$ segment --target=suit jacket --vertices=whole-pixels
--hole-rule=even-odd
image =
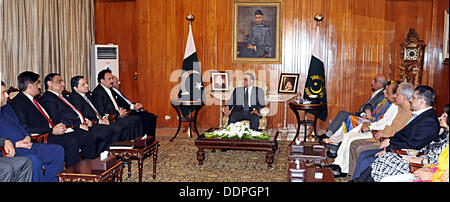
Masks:
[[[20,121],[20,123],[28,133],[33,134],[42,134],[47,133],[51,135],[52,131],[46,118],[42,115],[38,109],[34,104],[23,92],[19,92],[11,102],[10,104]],[[49,113],[49,117],[54,124],[58,124],[53,119]],[[39,100],[36,101],[42,106]]]
[[[6,138],[10,139],[14,146],[17,141],[19,141],[23,140],[26,136],[30,136],[30,132],[29,134],[21,125],[20,122],[13,109],[9,104],[7,104],[1,108],[0,125],[0,137],[2,138]],[[2,147],[4,143],[4,139],[1,143]]]
[[[359,116],[363,111],[364,113],[366,109],[369,109],[372,113],[374,110],[381,101],[383,101],[384,97],[384,88],[379,92],[372,98],[367,101],[367,102],[360,106],[357,113],[355,115]]]
[[[114,105],[109,96],[105,90],[101,85],[102,84],[98,84],[96,88],[93,90],[92,95],[94,99],[94,100],[97,104],[98,108],[96,109],[98,110],[100,114],[115,114],[118,116],[120,115],[118,111],[115,109]]]
[[[56,124],[57,123],[62,123],[66,125],[67,126],[74,126],[75,128],[79,128],[80,124],[83,124],[82,123],[78,114],[68,105],[56,95],[53,93],[48,91],[46,92],[45,92],[40,100],[40,102],[49,114],[50,117],[52,117],[52,121]],[[66,100],[67,100],[67,96],[63,95]]]
[[[121,107],[125,109],[131,110],[131,105],[126,102],[125,99],[122,98],[115,90],[111,89],[113,97],[116,98],[116,101],[119,107]],[[125,98],[125,94],[124,96],[122,92],[122,94]],[[120,93],[120,90],[119,91]]]
[[[89,105],[86,101],[80,94],[76,92],[72,92],[69,98],[68,99],[69,102],[82,113],[84,117],[92,121],[99,121],[99,120],[95,112]],[[91,95],[91,93],[86,93],[85,95],[102,117],[103,116],[105,115],[99,112],[98,106],[94,100]]]
[[[265,95],[263,89],[259,88],[260,87],[253,86],[253,88],[250,95],[250,104],[252,104],[248,107],[253,108],[250,110],[254,110],[254,109],[258,110],[258,113],[264,106],[265,108]],[[242,107],[243,106],[244,98],[244,94],[245,88],[243,87],[239,87],[234,89],[232,96],[226,103],[226,106],[233,107],[238,106]]]
[[[410,122],[402,129],[395,134],[390,140],[390,144],[388,148],[401,149],[413,149],[418,150],[429,144],[433,140],[438,137],[438,134],[440,129],[440,125],[435,112],[433,109],[430,109],[425,111],[418,116]]]

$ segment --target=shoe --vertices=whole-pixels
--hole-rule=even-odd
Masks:
[[[317,140],[319,143],[323,143],[323,139],[328,138],[325,134],[321,134],[323,135],[313,135],[313,138]]]
[[[327,157],[329,158],[333,158],[333,159],[337,157],[337,153],[333,152],[335,153],[328,151],[327,152]]]
[[[340,166],[333,164],[330,165],[324,167],[327,168],[328,168],[332,170],[333,172],[334,178],[345,177],[348,175],[346,173],[342,173],[341,170]]]

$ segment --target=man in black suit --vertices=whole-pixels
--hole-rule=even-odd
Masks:
[[[232,96],[226,103],[224,111],[224,115],[229,117],[229,124],[237,122],[244,120],[250,120],[250,128],[257,131],[259,127],[260,111],[265,105],[265,95],[263,89],[260,88],[253,85],[256,78],[250,73],[245,73],[244,78],[243,87],[239,87],[234,89]]]
[[[417,86],[411,100],[411,108],[413,111],[413,116],[409,121],[404,128],[399,131],[392,137],[384,140],[380,145],[380,149],[374,150],[369,150],[361,153],[358,160],[358,164],[353,175],[353,179],[357,181],[366,181],[369,176],[370,179],[370,164],[379,156],[394,149],[400,150],[401,149],[409,149],[420,150],[438,137],[440,128],[440,124],[436,114],[433,108],[435,96],[434,90],[428,86]]]
[[[135,139],[138,137],[143,136],[144,132],[142,123],[139,117],[133,115],[129,115],[130,112],[126,109],[120,107],[117,103],[118,95],[114,96],[112,93],[113,76],[111,70],[107,69],[100,71],[97,77],[97,80],[99,83],[93,91],[92,93],[94,100],[97,103],[99,114],[117,115],[116,122],[123,126],[128,126],[132,131],[126,139]]]
[[[90,152],[82,151],[86,158],[94,158],[100,155],[101,152],[106,150],[111,141],[110,137],[112,132],[107,128],[95,126],[92,121],[86,119],[82,113],[74,106],[68,102],[66,95],[61,94],[65,89],[65,85],[63,80],[59,74],[55,73],[50,73],[44,78],[44,82],[46,90],[41,99],[41,102],[48,112],[51,117],[54,117],[55,121],[63,123],[67,125],[74,126],[74,130],[81,134],[87,134],[82,136],[85,142],[84,150],[94,150],[93,156]]]
[[[82,149],[86,158],[95,158],[95,149],[90,149],[89,141],[84,140],[88,134],[77,131],[69,132],[73,129],[68,128],[66,124],[56,121],[43,106],[35,97],[40,94],[41,89],[40,85],[39,74],[27,71],[22,73],[18,77],[18,86],[20,91],[11,102],[10,104],[20,121],[20,123],[25,129],[25,130],[31,134],[49,134],[48,139],[48,143],[61,145],[64,149],[66,167],[72,166],[80,161],[80,156],[79,149]]]
[[[82,76],[76,76],[71,79],[72,92],[68,100],[68,101],[82,113],[85,118],[97,124],[94,128],[109,128],[111,131],[110,137],[111,143],[119,141],[126,137],[130,130],[126,130],[126,127],[121,126],[115,122],[109,121],[107,117],[103,114],[99,113],[97,109],[98,107],[89,91],[89,86],[86,79]],[[109,144],[105,145],[108,146]]]
[[[131,110],[131,115],[135,115],[140,117],[143,124],[145,134],[155,137],[156,127],[156,122],[157,116],[156,116],[152,113],[143,110],[143,105],[140,103],[133,103],[128,99],[124,96],[120,90],[121,84],[119,80],[116,76],[113,76],[113,82],[112,93],[114,97],[117,97],[116,101],[117,101],[118,106],[128,110]]]

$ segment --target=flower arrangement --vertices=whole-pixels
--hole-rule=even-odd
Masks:
[[[255,131],[249,128],[249,124],[247,123],[235,122],[237,123],[233,123],[229,124],[226,128],[222,129],[218,129],[214,131],[204,133],[204,136],[207,138],[231,139],[252,139],[267,140],[270,138],[270,134],[265,133],[261,132]]]

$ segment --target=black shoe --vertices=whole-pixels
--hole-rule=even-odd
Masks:
[[[340,166],[333,164],[330,165],[324,167],[327,168],[328,168],[332,170],[333,172],[334,178],[345,177],[348,175],[346,173],[342,173],[341,170]]]
[[[325,134],[321,134],[323,135],[313,135],[313,138],[317,140],[318,140],[319,143],[323,143],[323,139],[328,138]]]
[[[337,153],[332,153],[334,152],[327,151],[327,157],[329,158],[333,158],[333,159],[337,157]]]

